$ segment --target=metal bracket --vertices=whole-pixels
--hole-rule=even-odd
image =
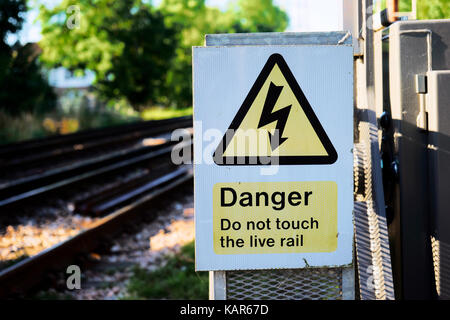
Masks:
[[[226,300],[226,294],[227,288],[226,283],[226,272],[224,271],[210,271],[209,274],[209,299],[212,300]]]
[[[423,130],[428,130],[428,117],[426,109],[426,105],[427,83],[427,79],[426,75],[416,75],[415,77],[415,81],[416,93],[418,94],[419,100],[419,113],[416,120],[417,126]]]

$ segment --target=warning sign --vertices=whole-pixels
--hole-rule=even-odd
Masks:
[[[195,214],[196,270],[242,270],[336,266],[352,264],[353,226],[352,222],[353,200],[353,52],[352,46],[338,45],[249,45],[245,46],[225,46],[197,47],[193,49],[194,137],[194,198]]]
[[[337,153],[296,80],[282,56],[278,54],[272,54],[267,61],[214,154],[215,163],[221,165],[250,165],[285,164],[331,164],[337,160]]]
[[[214,250],[216,254],[288,253],[315,252],[330,252],[336,250],[337,244],[337,186],[335,182],[325,181],[316,182],[284,182],[218,183],[213,186],[213,207]]]

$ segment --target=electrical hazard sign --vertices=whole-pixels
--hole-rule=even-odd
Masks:
[[[267,61],[215,152],[214,157],[215,163],[221,165],[248,165],[287,164],[329,164],[335,162],[337,158],[337,153],[304,94],[281,54],[272,54]]]
[[[340,266],[352,264],[353,222],[353,48],[349,45],[316,45],[265,45],[197,47],[193,49],[194,145],[194,188],[196,263],[196,270],[230,270]]]
[[[337,244],[337,187],[335,182],[320,181],[318,182],[283,182],[219,183],[213,186],[213,208],[214,250],[217,254],[250,254],[273,253],[318,252],[328,252],[336,250]]]

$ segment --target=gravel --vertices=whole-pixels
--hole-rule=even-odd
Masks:
[[[141,222],[138,228],[131,233],[125,233],[111,243],[106,253],[92,253],[90,257],[97,261],[93,266],[85,270],[81,270],[82,274],[81,289],[70,290],[66,289],[50,289],[45,293],[80,300],[114,300],[126,297],[127,293],[126,289],[128,280],[133,274],[132,270],[136,266],[149,270],[153,270],[163,265],[168,256],[175,254],[182,246],[194,240],[194,217],[192,188],[186,188],[177,194],[177,199],[171,199],[167,197],[159,204],[158,208],[149,209],[149,215],[156,212],[157,218],[150,222]],[[59,283],[64,284],[65,279],[61,279]]]
[[[67,239],[77,234],[81,231],[88,228],[92,224],[95,219],[78,215],[71,215],[69,216],[60,216],[54,219],[39,221],[35,219],[27,221],[27,224],[20,224],[16,226],[8,225],[6,229],[0,236],[0,262],[13,260],[21,258],[25,256],[33,256],[41,251]]]

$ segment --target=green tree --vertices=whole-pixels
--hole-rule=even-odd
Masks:
[[[99,87],[102,93],[108,98],[118,98],[125,97],[136,110],[151,104],[157,103],[161,97],[167,95],[167,89],[165,85],[165,80],[171,60],[174,55],[177,41],[175,36],[177,27],[169,28],[165,25],[164,18],[161,12],[141,6],[135,13],[129,16],[130,29],[114,28],[107,28],[111,38],[123,44],[121,55],[113,56],[111,60],[112,66],[106,73],[105,78],[99,80]],[[130,10],[125,10],[120,16],[125,16]],[[114,21],[110,21],[111,26]]]
[[[274,5],[272,0],[239,0],[236,9],[236,17],[241,28],[247,32],[269,32],[284,31],[288,25],[288,17],[286,13],[278,7]]]
[[[24,112],[34,112],[37,116],[52,110],[56,107],[56,96],[42,73],[38,58],[41,51],[38,45],[33,43],[29,43],[23,46],[19,45],[14,46],[12,52],[12,57],[7,73],[0,86],[0,105],[2,109],[13,115],[17,115]]]
[[[170,103],[178,107],[185,107],[192,104],[192,64],[192,46],[198,46],[203,44],[205,34],[222,33],[255,32],[263,32],[284,31],[288,24],[288,15],[278,7],[274,5],[272,0],[241,0],[230,4],[225,13],[216,8],[206,6],[204,0],[163,0],[161,4],[161,10],[166,14],[168,22],[180,25],[182,29],[178,48],[167,78],[167,86],[171,88],[167,103]]]
[[[180,26],[181,30],[179,34],[179,44],[176,50],[176,57],[172,62],[166,81],[166,87],[170,88],[167,96],[163,102],[164,104],[179,107],[187,107],[191,105],[192,101],[192,46],[202,45],[205,33],[230,32],[230,27],[233,23],[233,18],[229,12],[222,13],[219,9],[215,8],[207,7],[204,0],[163,0],[161,4],[161,9],[167,17],[168,24]]]
[[[164,92],[165,77],[176,48],[176,40],[177,25],[168,27],[161,12],[145,2],[138,0],[64,0],[57,6],[50,9],[42,4],[39,18],[42,24],[42,32],[43,38],[40,43],[43,49],[42,59],[50,67],[62,66],[74,71],[78,74],[82,73],[87,69],[94,71],[96,75],[96,85],[102,95],[108,99],[125,98],[134,108],[139,109],[149,104],[155,103]],[[68,11],[72,7],[76,7],[75,11]]]
[[[182,107],[191,106],[192,78],[191,59],[192,46],[202,45],[206,33],[283,31],[287,25],[287,15],[273,4],[272,0],[240,0],[223,13],[217,8],[205,6],[205,0],[163,0],[158,10],[154,8],[145,0],[64,0],[55,8],[40,7],[40,17],[43,38],[40,42],[43,52],[42,59],[51,67],[62,66],[80,73],[87,69],[96,72],[96,86],[105,97],[110,98],[124,97],[137,109],[148,104],[158,104]],[[79,20],[76,28],[67,28],[67,22],[72,19]],[[76,5],[80,14],[74,18],[75,13],[68,13],[67,9]]]
[[[450,18],[450,2],[447,0],[429,0],[423,1],[423,0],[417,2],[418,19],[446,19]]]
[[[25,0],[2,0],[0,3],[0,109],[14,115],[24,112],[43,112],[54,108],[56,104],[55,96],[42,73],[38,58],[41,51],[39,47],[35,44],[27,44],[23,46],[17,42],[13,47],[6,43],[6,39],[9,34],[15,34],[22,28],[23,20],[23,15],[27,9]]]

